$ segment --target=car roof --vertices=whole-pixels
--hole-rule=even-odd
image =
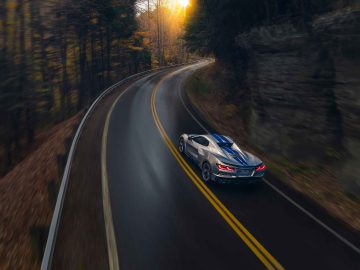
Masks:
[[[229,137],[224,135],[216,134],[218,133],[214,133],[212,134],[200,134],[194,135],[196,134],[190,134],[193,136],[202,136],[216,144],[221,143],[221,142],[224,143],[228,142],[229,143],[234,143],[234,141]]]
[[[211,134],[208,134],[207,137],[211,139],[214,143],[218,144],[219,143],[234,143],[232,139],[230,137],[223,135],[215,133]]]

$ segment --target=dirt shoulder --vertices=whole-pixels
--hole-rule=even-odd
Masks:
[[[62,162],[65,158],[67,151],[67,144],[71,139],[82,115],[81,112],[73,117],[59,124],[42,134],[42,143],[32,152],[9,172],[7,175],[0,179],[0,269],[39,269],[42,254],[42,250],[46,240],[48,228],[50,224],[57,191],[62,172]]]
[[[298,192],[321,208],[341,222],[354,230],[355,234],[360,234],[360,201],[344,192],[336,178],[335,172],[332,170],[330,165],[323,164],[321,167],[315,167],[311,164],[301,163],[297,163],[280,156],[275,156],[270,153],[264,153],[249,143],[248,136],[245,123],[246,119],[241,118],[241,109],[232,104],[231,100],[226,99],[226,89],[227,85],[226,78],[217,72],[217,76],[214,75],[215,64],[195,72],[186,82],[186,90],[188,98],[198,113],[216,130],[221,133],[229,135],[237,141],[247,150],[254,153],[263,159],[268,166],[270,173],[270,177],[278,179],[284,185]],[[244,103],[244,107],[248,106]]]

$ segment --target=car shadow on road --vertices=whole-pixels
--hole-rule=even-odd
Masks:
[[[207,185],[212,191],[217,192],[237,193],[246,194],[257,193],[261,190],[263,189],[264,183],[261,182],[248,184],[242,183],[227,183],[209,182],[211,183],[206,183]]]

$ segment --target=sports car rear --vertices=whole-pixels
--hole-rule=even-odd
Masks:
[[[216,168],[213,169],[212,178],[213,181],[224,183],[253,183],[257,182],[261,180],[265,173],[265,168],[267,168],[263,164],[255,167],[251,166],[252,167],[236,167],[229,165],[221,165],[233,169],[229,170],[223,170],[218,166],[221,164],[217,164]]]

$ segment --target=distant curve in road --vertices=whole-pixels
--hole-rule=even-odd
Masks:
[[[209,62],[201,62],[172,71],[163,71],[142,79],[130,86],[115,103],[110,115],[106,141],[106,168],[115,242],[120,269],[283,269],[360,269],[360,256],[344,244],[268,186],[263,185],[255,189],[223,185],[205,185],[209,190],[230,213],[263,248],[273,260],[259,248],[252,249],[226,219],[197,186],[171,150],[169,144],[176,145],[179,137],[182,133],[203,133],[204,126],[210,130],[206,125],[193,118],[180,98],[184,80],[192,73]],[[187,166],[199,175],[199,171],[189,160],[184,157]],[[159,123],[168,138],[168,143],[164,140]],[[254,250],[261,252],[260,257]],[[154,118],[154,107],[157,113]]]

